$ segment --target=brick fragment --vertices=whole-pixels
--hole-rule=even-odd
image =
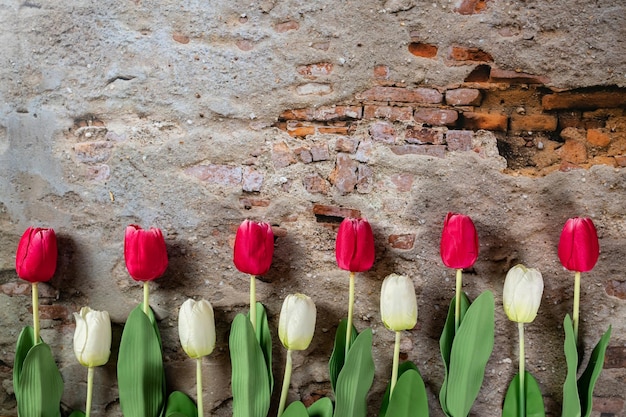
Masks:
[[[327,106],[325,107],[294,109],[284,111],[279,117],[280,120],[320,121],[353,120],[362,118],[363,110],[361,106]]]
[[[479,13],[486,7],[486,3],[490,0],[461,0],[457,5],[454,11],[462,15],[470,15],[474,14]]]
[[[385,118],[391,121],[404,121],[411,120],[413,116],[413,110],[411,107],[401,106],[387,106],[369,105],[365,105],[364,108],[363,117],[366,119]]]
[[[312,146],[310,151],[311,153],[313,163],[314,162],[324,161],[329,159],[330,156],[328,146],[327,144],[318,144],[320,145],[316,145]]]
[[[335,151],[339,152],[348,153],[355,153],[359,142],[356,138],[341,137],[336,140],[335,146]]]
[[[260,192],[263,184],[264,178],[263,173],[251,167],[246,167],[244,171],[243,170],[242,187],[243,191],[250,192]]]
[[[360,193],[364,194],[369,193],[372,191],[374,183],[374,173],[373,169],[369,166],[365,164],[359,164],[357,170],[357,181],[356,190]]]
[[[485,129],[483,130],[503,131],[507,131],[508,118],[505,114],[490,113],[463,112],[463,127],[474,130]]]
[[[239,201],[241,205],[244,209],[248,210],[254,207],[269,207],[270,203],[270,201],[266,199],[252,198],[241,198]]]
[[[190,37],[182,33],[176,32],[172,35],[173,40],[179,43],[184,44],[188,44],[190,41]]]
[[[185,174],[198,178],[198,179],[215,185],[226,186],[233,186],[241,184],[242,178],[242,168],[237,166],[212,164],[202,165],[203,164],[190,167],[185,170]]]
[[[360,162],[366,163],[370,161],[373,153],[373,141],[361,141],[359,144],[355,155],[355,159]]]
[[[279,33],[282,33],[293,30],[298,30],[300,26],[298,22],[297,21],[293,21],[289,20],[291,21],[280,22],[274,25],[274,30]]]
[[[587,141],[590,145],[600,147],[607,147],[611,143],[611,139],[609,135],[605,131],[598,129],[588,129],[587,132]]]
[[[574,140],[566,140],[565,144],[560,148],[559,148],[558,152],[563,160],[570,163],[574,164],[578,164],[583,163],[587,161],[587,150],[585,145],[582,141]]]
[[[389,236],[388,241],[392,248],[404,250],[409,250],[413,248],[416,236],[415,234],[394,234]]]
[[[626,88],[623,89],[588,92],[564,92],[545,95],[542,99],[542,105],[545,110],[574,109],[586,109],[607,108],[626,107]]]
[[[108,141],[95,141],[91,142],[84,142],[76,143],[73,148],[77,160],[82,163],[97,163],[106,162],[111,157],[113,150],[113,144]]]
[[[293,150],[294,154],[298,156],[303,163],[307,164],[313,162],[313,157],[309,148],[301,147]]]
[[[299,66],[296,71],[301,75],[308,79],[316,79],[319,77],[327,76],[331,74],[334,67],[332,63],[326,62],[320,62],[307,65]]]
[[[550,82],[549,78],[545,76],[539,76],[522,72],[509,70],[505,70],[496,68],[492,68],[490,74],[491,82],[503,82],[513,84],[538,84],[542,85],[546,84]]]
[[[346,124],[344,125],[335,125],[319,126],[317,129],[319,133],[324,134],[329,134],[348,135],[353,133],[355,129],[354,125]]]
[[[444,144],[443,135],[443,131],[439,129],[426,128],[422,128],[408,127],[405,132],[405,142],[413,144]]]
[[[314,194],[318,193],[319,194],[327,194],[329,190],[329,185],[327,181],[320,176],[316,174],[306,175],[303,179],[303,184],[307,192]]]
[[[453,110],[443,109],[437,109],[425,108],[423,109],[419,109],[415,111],[414,118],[417,122],[421,122],[433,126],[451,126],[455,125],[458,119],[458,115],[457,111]]]
[[[418,88],[412,89],[397,87],[391,87],[377,86],[356,95],[357,100],[388,102],[419,103],[424,104],[438,104],[442,102],[443,95],[438,90],[427,88]]]
[[[40,319],[45,320],[68,320],[71,315],[68,308],[59,304],[53,304],[51,305],[40,305],[39,307]],[[32,312],[32,306],[28,309]]]
[[[89,166],[86,173],[86,178],[93,181],[105,181],[109,179],[111,174],[111,170],[109,165],[105,164],[100,164],[98,165]]]
[[[457,62],[464,65],[479,62],[493,62],[493,57],[488,53],[476,47],[451,46],[448,57],[449,59]]]
[[[409,155],[411,154],[429,156],[444,158],[445,154],[446,147],[443,145],[419,145],[407,144],[405,145],[393,146],[389,148],[394,154],[399,155]]]
[[[340,153],[337,156],[336,164],[334,169],[329,176],[329,181],[343,194],[348,194],[354,190],[358,181],[356,170],[356,164],[348,155]]]
[[[300,95],[324,95],[328,94],[332,92],[332,87],[330,84],[320,83],[308,83],[300,85],[296,88],[296,92]]]
[[[626,167],[626,155],[618,155],[620,156],[615,156],[614,158],[617,165],[617,166],[622,167]]]
[[[438,52],[438,48],[436,45],[419,42],[411,42],[408,47],[410,53],[416,56],[424,58],[435,58]]]
[[[531,131],[529,132],[548,131],[556,131],[558,123],[556,115],[544,114],[522,115],[516,114],[511,115],[511,121],[510,130],[514,132]]]
[[[360,210],[342,207],[333,206],[329,205],[315,204],[313,207],[313,213],[317,216],[335,217],[346,218],[358,218],[362,217]]]
[[[286,125],[286,129],[290,136],[295,137],[304,137],[310,135],[315,134],[316,130],[314,126],[294,121],[289,121]]]
[[[474,133],[473,131],[465,130],[449,130],[446,134],[446,141],[449,151],[468,151],[472,149],[472,145]]]
[[[593,165],[605,165],[609,166],[614,167],[617,165],[614,157],[610,156],[603,156],[599,155],[594,157],[589,162]]]
[[[582,112],[578,111],[570,111],[566,112],[558,112],[558,128],[562,130],[569,127],[578,128],[585,128],[582,119]]]
[[[388,143],[390,144],[395,143],[396,137],[396,131],[394,127],[391,123],[380,121],[382,122],[375,122],[370,126],[369,133],[373,140],[379,142]]]
[[[246,52],[252,50],[256,47],[256,43],[254,41],[246,39],[238,39],[235,43],[238,49],[239,49]]]
[[[273,145],[272,154],[272,160],[275,168],[280,169],[288,166],[296,162],[295,156],[291,151],[286,143],[282,142],[278,142]]]
[[[390,69],[388,66],[384,65],[376,65],[374,68],[373,72],[374,76],[376,79],[385,80],[389,79],[390,73]]]
[[[480,90],[468,88],[459,88],[457,89],[447,90],[445,93],[445,100],[446,104],[454,106],[479,106],[482,100],[482,95]]]
[[[414,175],[406,173],[398,173],[400,174],[395,174],[390,177],[391,182],[393,183],[397,191],[402,192],[407,192],[411,191],[411,190],[415,177]]]
[[[605,369],[609,369],[626,368],[626,346],[608,346],[606,351],[604,367]]]

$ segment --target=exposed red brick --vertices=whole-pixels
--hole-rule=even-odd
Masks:
[[[293,153],[298,156],[303,163],[307,164],[313,162],[313,157],[309,148],[301,147],[300,147],[293,150]]]
[[[327,194],[329,190],[329,186],[328,182],[317,174],[306,175],[303,179],[303,184],[307,192],[315,194],[316,193],[323,194]]]
[[[449,151],[468,151],[472,149],[473,131],[463,130],[449,130],[446,134],[446,141]]]
[[[328,62],[320,62],[301,66],[297,68],[297,72],[302,75],[306,78],[311,79],[315,79],[319,77],[326,76],[330,75],[333,70],[333,64]]]
[[[287,21],[285,22],[281,22],[274,25],[274,30],[279,33],[283,33],[292,30],[298,30],[299,28],[299,23],[296,21]]]
[[[286,129],[290,136],[297,137],[303,137],[309,135],[315,134],[315,126],[305,124],[291,121],[286,124]]]
[[[411,120],[413,116],[413,110],[411,107],[401,106],[403,107],[392,106],[365,105],[363,117],[366,119],[383,118],[388,119],[392,121],[402,121]]]
[[[605,369],[626,368],[626,347],[622,346],[608,346],[607,350],[606,350],[604,367]]]
[[[397,191],[402,192],[407,192],[411,190],[414,180],[414,175],[406,173],[398,173],[400,174],[395,174],[390,177],[391,182],[395,185]]]
[[[50,305],[40,305],[39,308],[40,318],[44,320],[68,320],[71,315],[67,307],[63,306],[59,304],[54,304]],[[30,310],[32,311],[32,307]]]
[[[242,187],[243,191],[250,192],[260,192],[263,183],[264,177],[263,173],[251,167],[246,167],[243,172],[242,183]]]
[[[323,161],[328,160],[330,156],[329,151],[327,144],[323,143],[325,144],[321,144],[315,145],[311,147],[311,151],[312,161],[315,162]]]
[[[270,203],[270,201],[266,199],[246,198],[241,198],[239,201],[241,205],[244,209],[250,209],[254,207],[269,207]]]
[[[570,111],[566,112],[558,112],[558,128],[562,130],[569,127],[578,128],[583,128],[584,126],[582,119],[582,112],[578,111]]]
[[[363,193],[363,194],[371,192],[373,188],[374,178],[374,173],[373,169],[369,166],[365,164],[359,164],[357,171],[357,182],[356,189],[359,193]]]
[[[446,104],[454,106],[476,106],[480,105],[482,99],[482,95],[480,90],[468,88],[460,88],[456,89],[448,90],[445,93],[445,98]]]
[[[179,43],[184,44],[188,44],[190,41],[189,35],[188,37],[187,35],[177,32],[172,35],[173,40]]]
[[[324,134],[331,134],[348,135],[354,133],[355,127],[350,125],[336,126],[331,125],[327,126],[318,126],[318,132]]]
[[[616,416],[621,415],[624,410],[624,399],[617,397],[593,397],[593,405],[592,407],[593,411],[601,413],[601,416],[608,415],[614,415]]]
[[[412,89],[397,87],[389,87],[377,86],[356,95],[357,100],[388,102],[420,103],[423,104],[438,104],[442,102],[442,95],[438,90],[427,88],[420,88]]]
[[[79,162],[86,163],[95,163],[106,162],[111,157],[113,150],[113,144],[108,141],[96,141],[92,142],[86,142],[76,143],[73,148],[75,153],[76,158]]]
[[[352,119],[360,119],[362,116],[362,106],[327,106],[329,107],[310,108],[286,110],[278,117],[282,120],[320,121],[328,121]]]
[[[388,241],[391,246],[396,249],[408,250],[413,248],[416,236],[415,234],[407,234],[395,235],[389,235]]]
[[[549,83],[549,78],[545,76],[539,76],[522,72],[509,70],[504,70],[496,68],[492,68],[490,73],[490,77],[492,82],[504,82],[514,84],[541,84],[541,85]]]
[[[511,117],[511,121],[510,130],[516,132],[529,131],[533,132],[542,131],[556,131],[558,123],[557,117],[555,115],[543,114],[525,115],[513,114]]]
[[[411,42],[408,47],[410,53],[416,56],[426,58],[435,58],[438,52],[438,48],[436,45],[418,42]]]
[[[341,137],[336,140],[335,146],[335,151],[340,152],[348,153],[352,153],[356,152],[358,144],[358,139],[352,138]]]
[[[617,166],[622,167],[626,167],[626,155],[618,155],[620,156],[615,156],[614,158],[617,165]]]
[[[399,155],[405,155],[414,154],[419,155],[432,156],[441,158],[445,158],[445,153],[446,147],[443,145],[421,145],[405,144],[407,145],[393,146],[389,148],[394,154]]]
[[[493,57],[488,53],[476,47],[472,47],[452,46],[449,53],[448,58],[459,63],[464,64],[469,64],[479,62],[493,62]]]
[[[361,141],[358,146],[355,156],[355,159],[360,162],[366,163],[369,162],[373,152],[373,142],[369,140]]]
[[[360,210],[356,209],[347,208],[328,205],[315,204],[313,207],[313,214],[320,216],[334,217],[347,218],[358,218],[362,217]]]
[[[588,129],[587,132],[587,141],[590,145],[600,147],[607,147],[611,142],[611,138],[607,133],[602,130],[598,129]]]
[[[424,128],[420,128],[408,127],[405,132],[405,142],[413,144],[443,144],[443,131],[438,129]]]
[[[389,79],[390,73],[390,69],[388,66],[384,65],[376,65],[373,70],[374,76],[376,79],[380,79],[385,80]]]
[[[286,143],[282,142],[278,142],[273,145],[272,154],[272,160],[275,168],[280,169],[288,166],[296,162],[295,156],[291,151]]]
[[[583,92],[564,92],[545,95],[542,99],[542,105],[545,110],[572,109],[586,109],[605,108],[626,107],[626,88],[617,90],[607,91]]]
[[[468,83],[484,83],[489,81],[490,77],[491,67],[488,65],[479,65],[471,71],[465,79],[464,81]]]
[[[357,168],[355,162],[346,154],[338,153],[336,163],[334,170],[329,175],[329,180],[343,195],[354,191],[358,181],[356,170]]]
[[[585,145],[582,141],[574,140],[566,140],[565,144],[560,148],[559,148],[558,152],[563,160],[570,163],[577,164],[583,163],[587,161],[587,150]]]
[[[470,15],[474,14],[479,13],[486,7],[486,3],[490,0],[462,0],[454,10],[458,13],[464,15]]]
[[[207,165],[197,165],[187,168],[184,172],[188,175],[195,177],[202,181],[205,181],[212,184],[224,186],[233,186],[241,184],[242,178],[242,168],[237,166],[222,165],[214,164],[209,164]]]
[[[419,109],[415,111],[414,118],[416,121],[424,123],[433,126],[450,126],[455,125],[458,119],[458,115],[457,111],[453,110],[441,109],[435,109],[425,108],[423,109]]]
[[[463,112],[463,126],[467,129],[478,130],[480,129],[498,131],[507,131],[508,118],[505,114],[490,113]]]
[[[380,121],[382,122],[375,122],[370,126],[369,133],[373,140],[376,141],[386,143],[395,143],[396,135],[396,131],[394,127],[391,123]]]

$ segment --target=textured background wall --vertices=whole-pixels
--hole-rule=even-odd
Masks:
[[[127,276],[123,259],[123,230],[129,222],[163,229],[168,247],[171,267],[153,286],[152,304],[160,320],[169,387],[193,394],[194,365],[179,348],[176,326],[177,308],[188,297],[204,297],[214,304],[218,326],[216,352],[205,361],[205,405],[216,416],[230,416],[228,333],[233,315],[247,309],[247,279],[232,266],[232,243],[237,225],[246,217],[273,223],[277,237],[274,266],[257,288],[275,329],[283,296],[299,291],[312,295],[319,309],[315,339],[308,350],[296,356],[291,398],[310,401],[330,391],[326,366],[337,322],[346,315],[347,276],[334,265],[334,244],[337,222],[345,215],[363,215],[372,222],[378,247],[375,268],[357,278],[356,327],[373,327],[377,375],[370,397],[371,416],[376,414],[390,370],[393,335],[381,324],[378,310],[380,282],[391,271],[411,276],[415,282],[420,312],[417,328],[403,335],[402,356],[418,363],[430,394],[431,416],[441,416],[436,398],[443,376],[437,343],[453,289],[453,272],[442,266],[437,249],[445,212],[458,211],[473,216],[482,243],[479,261],[466,277],[464,289],[472,299],[487,288],[496,295],[496,344],[474,412],[475,416],[499,416],[505,388],[516,371],[516,329],[500,308],[504,274],[517,262],[542,270],[546,293],[536,322],[527,327],[528,368],[540,382],[549,415],[559,415],[564,368],[562,319],[572,308],[573,278],[559,264],[556,248],[561,227],[569,216],[591,216],[598,227],[602,254],[596,269],[583,275],[581,332],[588,350],[610,324],[614,332],[596,392],[593,416],[624,416],[626,375],[626,281],[622,272],[626,249],[626,220],[624,211],[626,150],[626,8],[621,2],[572,0],[507,2],[496,0],[280,1],[87,1],[57,2],[0,0],[0,305],[0,413],[16,415],[11,376],[15,342],[20,328],[31,323],[29,289],[14,272],[14,253],[20,235],[28,225],[53,226],[59,235],[60,259],[57,275],[42,291],[43,338],[52,346],[66,383],[64,407],[82,409],[87,375],[72,353],[73,313],[84,305],[110,311],[115,328],[111,363],[96,372],[95,412],[99,415],[120,416],[115,379],[116,351],[125,317],[141,300],[141,288]],[[285,352],[276,345],[274,372],[281,376]]]

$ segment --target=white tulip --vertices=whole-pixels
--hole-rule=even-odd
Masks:
[[[196,359],[210,354],[214,349],[216,342],[216,337],[214,315],[213,309],[211,305],[208,301],[203,299],[199,301],[188,299],[182,305],[179,312],[178,329],[179,327],[179,336],[182,347],[189,357]]]
[[[503,291],[503,305],[505,312],[510,320],[519,323],[530,323],[535,319],[541,301],[543,290],[543,281],[541,273],[537,269],[527,268],[521,264],[515,266],[508,271],[505,279]]]
[[[76,324],[76,329],[74,335],[74,351],[77,358],[81,365],[88,367],[100,366],[106,364],[110,356],[111,344],[111,324],[108,312],[92,310],[88,307],[82,307],[79,313],[74,313]]]
[[[417,303],[413,281],[406,276],[395,274],[391,274],[384,279],[381,290],[380,303],[381,317],[383,322],[388,329],[395,331],[399,331],[412,329],[417,324],[418,310]]]
[[[280,314],[278,331],[280,340],[285,347],[290,350],[303,350],[307,349],[313,337],[316,319],[316,306],[309,296],[301,294],[293,294],[287,296],[283,303]]]

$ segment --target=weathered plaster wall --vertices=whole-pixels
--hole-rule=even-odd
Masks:
[[[169,385],[193,395],[194,367],[179,347],[176,324],[178,306],[188,297],[203,297],[213,302],[218,322],[217,351],[205,361],[205,403],[214,416],[230,416],[228,332],[233,315],[247,309],[247,279],[232,266],[232,243],[237,225],[246,217],[273,223],[277,235],[274,265],[258,289],[275,329],[283,296],[297,291],[312,295],[318,307],[318,327],[310,349],[296,356],[291,400],[330,394],[326,367],[337,322],[346,315],[347,275],[334,264],[335,220],[347,214],[366,216],[374,226],[378,257],[373,269],[357,278],[357,328],[373,327],[377,375],[370,399],[371,416],[376,414],[390,369],[393,335],[382,326],[378,311],[380,282],[392,271],[414,278],[420,311],[417,327],[403,336],[403,357],[417,362],[430,393],[431,416],[441,416],[436,398],[442,379],[438,340],[453,287],[453,272],[443,266],[437,253],[442,222],[447,210],[471,214],[481,237],[481,256],[464,283],[471,299],[486,289],[493,290],[499,308],[504,273],[519,261],[544,272],[545,296],[536,322],[527,326],[528,368],[540,381],[549,415],[560,415],[561,386],[564,378],[561,322],[571,308],[573,280],[557,261],[556,246],[563,221],[577,215],[592,217],[599,230],[602,255],[596,268],[582,277],[582,336],[590,348],[609,325],[614,327],[607,360],[597,387],[594,416],[625,416],[626,352],[626,283],[621,266],[626,255],[626,220],[624,216],[626,133],[625,108],[626,64],[625,5],[612,1],[417,1],[412,0],[312,2],[286,1],[155,2],[151,1],[53,2],[0,0],[0,304],[0,413],[16,415],[11,376],[15,342],[20,329],[31,322],[29,289],[14,272],[14,252],[21,234],[30,224],[54,227],[59,237],[60,260],[57,275],[42,291],[43,338],[51,344],[67,385],[63,404],[69,409],[82,408],[87,376],[72,352],[73,313],[85,305],[109,311],[115,324],[111,363],[96,372],[95,415],[120,416],[115,379],[116,351],[125,317],[141,299],[141,287],[129,278],[123,262],[123,230],[129,222],[162,228],[168,245],[170,268],[153,286],[152,306],[159,316]],[[499,416],[504,390],[516,370],[516,328],[497,307],[495,348],[474,415]],[[584,103],[553,110],[543,102],[545,95],[576,89]],[[453,104],[448,92],[461,87],[479,91],[483,101]],[[276,339],[274,374],[281,375],[285,356]],[[357,113],[342,113],[343,106],[356,106]]]

